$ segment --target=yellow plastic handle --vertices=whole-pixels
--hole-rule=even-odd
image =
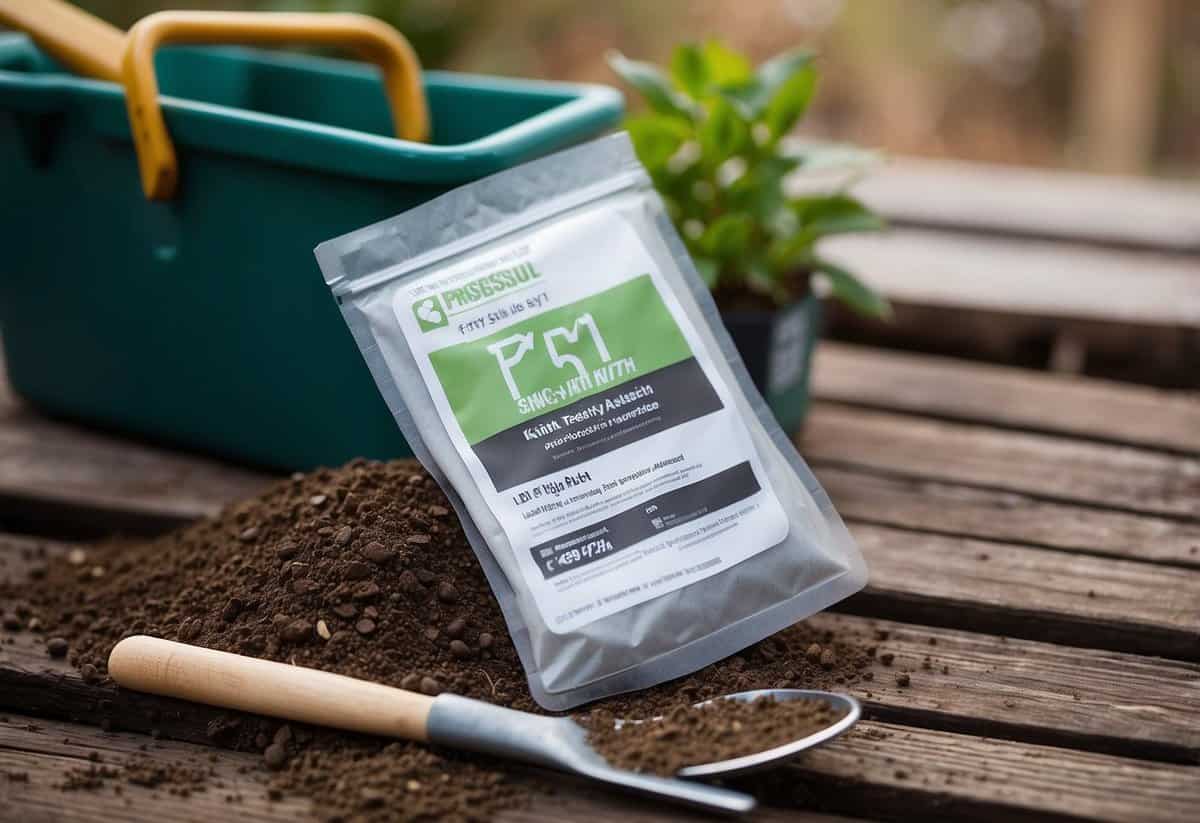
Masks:
[[[60,0],[0,0],[0,25],[29,34],[40,47],[79,74],[120,83],[124,32],[104,21]]]
[[[380,66],[397,137],[420,142],[428,138],[429,124],[418,59],[407,40],[392,27],[372,17],[355,14],[168,11],[149,15],[135,24],[126,37],[121,71],[144,191],[148,199],[169,199],[174,195],[178,180],[177,160],[158,101],[158,87],[153,64],[154,51],[163,44],[231,42],[259,44],[311,43],[343,47]]]

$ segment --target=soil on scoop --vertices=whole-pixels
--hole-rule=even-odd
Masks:
[[[717,700],[697,706],[679,706],[657,719],[642,722],[619,724],[609,710],[596,710],[586,720],[589,742],[612,766],[662,776],[671,776],[686,766],[714,763],[758,753],[799,740],[832,725],[845,715],[825,701],[804,699],[780,701],[767,697],[747,702],[735,700]]]
[[[523,710],[537,711],[497,604],[445,496],[417,462],[355,461],[340,469],[295,476],[212,517],[153,540],[117,541],[75,550],[36,569],[33,582],[0,583],[0,611],[12,616],[13,630],[36,627],[45,639],[49,656],[66,656],[89,682],[105,680],[108,652],[124,636],[143,634],[330,671],[431,694],[447,691]],[[274,796],[291,791],[312,797],[323,817],[370,820],[483,819],[502,809],[519,806],[544,788],[495,761],[396,742],[225,715],[209,726],[215,743],[263,752]],[[616,716],[640,719],[732,692],[763,688],[834,688],[867,679],[875,645],[869,638],[836,637],[800,624],[685,678],[598,704]]]

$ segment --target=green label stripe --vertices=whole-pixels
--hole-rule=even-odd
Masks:
[[[597,393],[693,356],[649,275],[644,275],[567,305],[517,322],[490,336],[431,352],[430,361],[465,437],[471,444]],[[524,304],[514,295],[515,305]]]

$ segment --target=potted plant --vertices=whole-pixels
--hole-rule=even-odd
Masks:
[[[882,229],[883,221],[842,189],[789,196],[785,180],[807,169],[827,166],[833,156],[846,157],[849,147],[788,145],[784,140],[805,113],[818,80],[811,52],[797,50],[784,53],[754,68],[744,56],[715,41],[676,47],[668,71],[613,53],[608,59],[613,69],[645,98],[648,111],[628,117],[625,125],[701,275],[713,293],[726,324],[754,380],[786,430],[796,431],[807,409],[809,363],[820,329],[822,294],[828,294],[867,316],[886,316],[890,309],[883,299],[846,270],[819,256],[817,246],[823,236]]]

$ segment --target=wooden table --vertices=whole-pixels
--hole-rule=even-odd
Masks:
[[[914,670],[909,689],[884,676],[851,689],[868,708],[860,732],[814,752],[791,767],[805,803],[823,811],[765,810],[760,819],[840,820],[826,812],[862,819],[1013,819],[1196,820],[1200,811],[1200,397],[826,343],[815,372],[816,404],[800,445],[860,542],[872,568],[869,588],[815,621],[885,629],[898,666]],[[20,634],[13,645],[0,645],[0,724],[0,818],[26,821],[108,819],[152,821],[222,819],[231,813],[225,794],[241,794],[236,814],[249,820],[298,820],[311,814],[306,800],[267,801],[258,757],[203,747],[206,710],[189,706],[159,725],[172,741],[95,729],[98,703],[125,728],[138,729],[137,696],[87,686],[67,665],[53,663],[31,638]],[[0,575],[19,576],[31,553],[115,530],[155,532],[212,512],[270,481],[256,473],[47,420],[0,394]],[[226,787],[181,798],[141,789],[64,794],[51,786],[95,749],[114,761],[150,742],[151,756],[206,759],[213,751]],[[663,819],[672,811],[571,786],[504,820]],[[921,663],[928,654],[949,673],[923,677]],[[7,772],[28,772],[28,783],[5,779]]]
[[[830,237],[822,250],[888,295],[896,312],[891,323],[878,324],[838,311],[833,325],[841,336],[867,343],[955,354],[969,352],[976,358],[1181,387],[1200,388],[1200,241],[1200,187],[1190,183],[906,158],[896,159],[867,177],[854,191],[890,220],[890,232]]]

